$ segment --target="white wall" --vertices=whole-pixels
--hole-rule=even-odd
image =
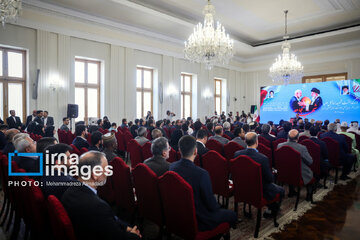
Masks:
[[[201,118],[214,112],[214,77],[224,79],[223,92],[223,109],[234,112],[244,110],[248,112],[252,104],[259,104],[259,90],[261,86],[273,84],[268,75],[268,69],[273,61],[272,57],[263,60],[240,63],[234,61],[231,66],[215,67],[210,72],[201,64],[194,64],[182,59],[182,49],[172,43],[149,38],[131,33],[124,33],[104,26],[38,12],[24,8],[24,12],[17,25],[7,24],[5,28],[0,28],[0,45],[6,45],[26,49],[28,53],[29,74],[28,79],[28,91],[34,81],[37,67],[41,71],[38,97],[36,101],[31,99],[31,95],[27,95],[27,111],[28,115],[33,109],[46,109],[55,119],[56,125],[60,124],[62,117],[66,115],[67,103],[74,103],[74,58],[78,56],[95,59],[102,60],[101,115],[107,115],[111,120],[120,123],[122,118],[134,119],[136,115],[136,65],[142,65],[155,69],[156,89],[160,82],[163,87],[163,103],[159,104],[158,95],[154,93],[154,111],[156,119],[164,117],[166,110],[172,110],[180,117],[180,76],[182,72],[193,74],[196,84],[193,89],[193,118]],[[347,72],[349,78],[360,78],[360,45],[335,48],[325,51],[315,51],[298,54],[298,59],[303,63],[306,75],[326,74],[330,73]],[[51,80],[61,82],[61,87],[55,91],[49,88]],[[170,96],[168,92],[169,86],[174,86],[177,91],[176,96]],[[228,107],[225,94],[229,94],[231,103]],[[203,97],[206,90],[212,94],[210,98]]]

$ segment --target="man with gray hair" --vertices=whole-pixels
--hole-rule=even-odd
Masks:
[[[229,140],[223,137],[223,128],[220,126],[216,126],[215,129],[215,136],[210,137],[209,140],[213,139],[217,141],[222,145],[226,145],[229,141]]]
[[[140,233],[136,226],[130,228],[127,223],[123,222],[116,217],[108,203],[107,203],[97,196],[97,187],[105,182],[108,174],[109,166],[105,154],[97,151],[90,151],[85,153],[80,157],[78,166],[79,168],[79,184],[71,186],[66,190],[61,199],[62,204],[66,210],[73,225],[76,238],[80,240],[91,239],[137,239],[141,238]],[[82,171],[83,168],[87,168],[88,171]]]
[[[135,141],[137,141],[141,147],[142,146],[147,142],[150,141],[147,138],[147,129],[144,127],[140,127],[137,131],[137,135],[138,135],[135,139]]]
[[[36,153],[36,142],[30,138],[28,134],[22,133],[18,133],[20,134],[15,135],[13,142],[15,149],[20,153]],[[18,165],[18,167],[23,169],[27,172],[36,173],[38,173],[40,169],[40,165],[38,157],[34,156],[24,157],[26,156],[15,156],[15,161]]]
[[[148,166],[149,168],[153,170],[156,175],[159,176],[163,175],[165,172],[169,170],[169,166],[170,164],[166,161],[169,157],[170,145],[169,147],[168,140],[164,137],[160,137],[152,141],[151,150],[154,156],[144,161],[144,164]]]
[[[276,140],[276,137],[270,134],[271,128],[272,127],[268,124],[263,124],[261,127],[261,132],[260,136],[263,137],[269,141],[272,146],[272,142]]]
[[[163,137],[162,131],[160,129],[154,128],[156,129],[153,129],[151,133],[152,138],[152,142],[153,141],[158,138],[161,137]]]
[[[283,143],[280,143],[277,148],[278,149],[284,146],[289,146],[301,154],[301,160],[302,158],[301,164],[301,168],[302,178],[305,185],[306,185],[310,182],[313,177],[313,173],[309,166],[311,166],[313,162],[313,160],[309,153],[307,149],[304,145],[298,143],[299,138],[299,134],[298,130],[294,129],[293,129],[289,131],[288,137],[288,141]],[[294,196],[296,194],[293,188],[292,187],[289,193],[289,197]]]
[[[15,148],[13,144],[13,140],[14,136],[21,132],[17,129],[9,129],[5,132],[5,136],[7,140],[7,143],[3,149],[2,152],[4,155],[8,155],[8,153],[16,151],[15,150]]]
[[[340,161],[343,166],[342,174],[340,177],[341,180],[346,180],[351,178],[347,176],[350,173],[351,167],[356,159],[354,156],[347,153],[348,149],[347,143],[344,135],[338,134],[336,133],[337,129],[337,124],[335,123],[332,123],[328,124],[328,132],[321,134],[320,137],[322,139],[326,137],[332,138],[334,140],[339,144],[340,150]]]
[[[235,137],[235,135],[230,131],[231,129],[231,124],[229,122],[225,122],[223,125],[224,130],[224,134],[231,138],[232,139],[236,138]]]

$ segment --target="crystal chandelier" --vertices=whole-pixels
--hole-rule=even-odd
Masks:
[[[290,50],[291,46],[287,39],[290,37],[287,34],[287,16],[288,10],[284,11],[285,15],[285,36],[282,38],[285,40],[282,45],[282,51],[283,49],[282,55],[280,55],[275,59],[275,63],[271,66],[270,71],[270,76],[274,82],[281,83],[283,82],[286,85],[290,83],[299,83],[303,75],[303,68],[302,64],[298,61],[296,56],[294,54],[290,54]]]
[[[11,20],[16,20],[20,12],[21,8],[21,0],[0,0],[0,21],[2,22],[2,26],[4,26],[6,22],[8,22]]]
[[[185,43],[185,50],[184,48],[185,57],[192,62],[205,63],[207,69],[211,69],[215,63],[228,63],[229,59],[233,56],[233,41],[228,34],[225,34],[225,29],[218,21],[216,29],[214,27],[214,20],[215,10],[214,6],[210,2],[210,0],[208,0],[208,4],[204,8],[203,13],[205,16],[204,21],[204,25],[198,23],[193,32]]]

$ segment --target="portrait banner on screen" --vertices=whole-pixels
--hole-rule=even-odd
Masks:
[[[261,87],[260,92],[260,122],[265,123],[269,121],[273,121],[277,123],[281,120],[288,121],[298,113],[302,118],[306,118],[325,121],[326,119],[332,122],[336,119],[350,123],[352,121],[360,121],[360,79],[324,82],[270,86]]]

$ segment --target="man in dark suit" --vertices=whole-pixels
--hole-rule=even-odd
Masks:
[[[202,129],[201,129],[197,132],[196,139],[197,152],[199,156],[200,165],[201,167],[203,166],[202,161],[202,156],[208,152],[210,150],[208,149],[207,149],[206,145],[208,138],[208,134],[206,130]]]
[[[4,124],[4,122],[1,118],[0,116],[0,124]]]
[[[277,194],[281,194],[280,195],[281,200],[284,197],[285,191],[283,187],[274,184],[274,180],[273,175],[270,169],[269,163],[269,159],[264,155],[258,152],[257,148],[258,146],[258,138],[257,134],[253,132],[250,132],[245,135],[245,141],[247,145],[247,148],[239,151],[235,152],[234,159],[241,155],[245,155],[249,157],[261,165],[262,175],[263,195],[266,200],[271,200],[275,198]],[[269,207],[272,212],[272,215],[276,213],[273,211],[277,211],[279,206],[276,204],[269,205]],[[264,214],[265,216],[268,214]]]
[[[42,110],[38,110],[37,112],[37,116],[35,117],[33,121],[37,124],[35,125],[39,125],[44,126],[43,119],[42,120],[43,115],[43,111]]]
[[[229,130],[231,130],[231,126],[230,122],[225,122],[223,125],[224,130],[224,134],[231,138],[232,139],[236,138],[235,137],[235,135]]]
[[[192,136],[196,138],[197,134],[197,133],[201,128],[202,127],[202,123],[199,121],[197,121],[193,124],[194,128],[194,133],[193,131]]]
[[[48,146],[45,150],[49,156],[57,155],[54,159],[56,163],[53,165],[51,161],[49,166],[57,166],[59,169],[54,170],[54,174],[42,176],[40,180],[42,184],[40,185],[43,193],[46,198],[50,195],[54,195],[59,199],[61,199],[63,194],[69,187],[69,185],[63,183],[77,182],[76,179],[68,175],[67,169],[70,165],[70,163],[64,161],[69,158],[70,154],[71,147],[69,145],[60,143],[54,145]],[[59,185],[48,184],[49,181],[55,184],[59,182]]]
[[[323,104],[322,99],[320,96],[320,90],[316,88],[312,88],[311,91],[312,100],[309,106],[309,111],[311,112],[316,110],[320,108],[322,105]]]
[[[269,124],[263,124],[261,128],[261,132],[260,136],[263,137],[269,141],[272,146],[272,142],[276,140],[276,137],[272,135],[270,135],[271,128]]]
[[[103,142],[102,139],[103,135],[100,131],[96,131],[91,134],[91,146],[87,149],[90,151],[102,151],[101,146]]]
[[[169,157],[169,153],[170,147],[168,143],[168,140],[164,137],[160,137],[155,139],[152,143],[151,147],[151,151],[153,155],[154,156],[144,161],[144,164],[148,166],[151,170],[153,170],[156,175],[159,176],[163,175],[165,172],[169,170],[169,166],[170,164],[166,161]]]
[[[328,175],[329,164],[328,157],[328,151],[327,146],[325,142],[317,138],[317,135],[320,129],[319,129],[315,127],[310,127],[309,131],[311,136],[310,139],[312,141],[320,146],[321,154],[320,164],[321,176],[318,176],[316,177],[320,177]]]
[[[54,122],[53,117],[49,116],[48,115],[48,111],[44,111],[43,113],[43,117],[42,122],[43,120],[43,124],[45,127],[49,126],[53,126],[54,124]]]
[[[75,128],[75,133],[76,137],[73,141],[72,144],[79,150],[84,147],[87,148],[89,148],[89,144],[86,139],[88,134],[86,126],[82,124],[78,124]]]
[[[31,139],[28,134],[23,133],[19,133],[16,137],[13,142],[14,142],[15,149],[20,153],[36,153],[36,142]],[[37,173],[40,171],[40,165],[38,157],[36,157],[14,156],[15,160],[15,161],[18,165],[18,167],[24,169],[26,172]]]
[[[108,165],[105,155],[100,152],[90,151],[81,156],[78,165],[79,169],[86,168],[90,168],[90,171],[79,171],[79,184],[75,186],[71,186],[66,190],[61,199],[63,205],[68,214],[73,226],[77,240],[104,239],[112,240],[115,239],[137,239],[141,238],[140,233],[136,226],[132,228],[128,226],[128,224],[118,219],[114,214],[110,206],[104,201],[97,196],[97,187],[105,183],[108,175],[110,174],[107,169]],[[96,166],[97,171],[93,171]],[[100,166],[101,171],[99,171]]]
[[[283,126],[283,130],[279,131],[277,135],[277,139],[282,138],[286,139],[288,138],[288,134],[291,129],[291,123],[286,121],[285,123],[284,121],[282,128]]]
[[[4,124],[1,124],[0,127],[0,150],[1,150],[5,147],[7,143],[7,139],[6,138],[5,133],[8,129],[8,126]]]
[[[32,115],[27,116],[25,127],[29,127],[28,126],[31,121],[35,121],[34,120],[37,115],[37,110],[33,110],[33,111]]]
[[[302,99],[302,91],[299,89],[297,89],[294,94],[294,95],[290,100],[290,106],[293,111],[297,113],[297,112],[301,112],[303,111],[305,106],[303,102],[301,101]]]
[[[237,221],[237,217],[234,211],[223,209],[217,204],[213,192],[210,177],[207,171],[195,165],[194,161],[197,154],[196,141],[194,137],[187,135],[181,138],[179,142],[179,147],[182,159],[171,164],[169,170],[177,172],[182,178],[191,185],[193,190],[196,214],[198,225],[198,229],[201,231],[205,231],[213,229],[220,224],[226,222],[230,223],[230,225],[234,227]]]
[[[17,116],[15,116],[15,110],[10,110],[10,115],[12,116],[9,116],[6,120],[7,124],[9,127],[9,129],[14,128],[18,129],[20,130],[22,126],[22,124],[20,118]]]
[[[351,167],[355,159],[356,158],[352,156],[347,154],[348,149],[345,137],[344,136],[340,134],[336,134],[337,126],[335,123],[331,123],[329,124],[328,125],[328,132],[321,134],[320,137],[322,139],[326,137],[329,137],[339,143],[340,151],[340,162],[342,163],[343,167],[342,175],[341,175],[340,179],[345,180],[350,179],[350,177],[346,176],[350,173]]]

